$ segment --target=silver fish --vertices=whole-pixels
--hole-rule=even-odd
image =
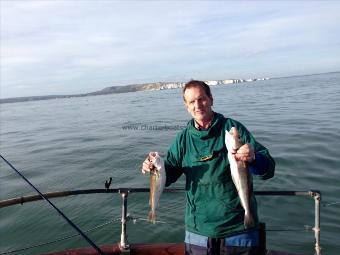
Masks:
[[[150,170],[150,196],[149,200],[150,210],[148,216],[148,220],[153,223],[157,222],[156,221],[156,213],[155,211],[158,206],[160,197],[163,191],[165,186],[166,178],[164,163],[163,159],[159,156],[158,152],[150,152],[149,155],[149,161],[153,164],[154,168]]]
[[[235,185],[243,208],[245,212],[244,219],[244,225],[246,229],[256,226],[254,220],[250,207],[250,199],[252,192],[252,183],[249,172],[248,167],[248,163],[241,161],[237,161],[235,158],[235,153],[243,144],[240,138],[239,139],[239,134],[236,128],[232,127],[229,132],[226,129],[225,134],[225,142],[228,152],[228,157],[230,165],[230,168],[232,179]]]

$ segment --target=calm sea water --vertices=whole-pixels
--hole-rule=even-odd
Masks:
[[[1,153],[43,192],[62,190],[104,188],[105,179],[113,178],[112,187],[148,187],[148,178],[139,173],[140,165],[150,150],[157,150],[164,154],[180,129],[190,118],[183,106],[180,89],[163,91],[152,91],[91,97],[28,102],[0,105],[0,139]],[[305,191],[313,189],[322,191],[321,224],[321,243],[324,254],[338,254],[340,235],[340,204],[328,204],[340,201],[339,167],[340,159],[340,73],[274,79],[234,85],[212,87],[215,111],[241,121],[263,145],[269,148],[277,164],[275,178],[255,183],[256,190],[294,190]],[[312,198],[298,197],[258,197],[260,219],[267,224],[267,246],[272,249],[313,254],[314,236],[311,230],[314,223],[314,202]],[[74,230],[43,201],[0,209],[0,254],[30,246],[55,240],[75,234]],[[148,210],[148,194],[129,194],[128,209],[131,216],[139,218],[135,223],[129,222],[128,226],[129,242],[181,242],[183,238],[184,193],[164,194],[161,199],[158,224],[152,225],[145,221]],[[104,223],[102,227],[89,231],[88,235],[98,244],[114,243],[119,241],[120,225],[117,220],[120,216],[120,195],[102,194],[98,195],[84,195],[52,200],[56,205],[83,230],[91,229]],[[34,193],[31,188],[4,163],[0,161],[0,200]],[[74,237],[62,241],[14,253],[19,254],[36,254],[89,245],[79,237]],[[184,180],[180,179],[173,187],[183,187]]]

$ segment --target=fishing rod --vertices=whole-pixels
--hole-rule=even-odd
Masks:
[[[89,237],[78,228],[80,227],[78,227],[59,209],[45,196],[26,178],[23,174],[19,171],[8,161],[0,154],[0,157],[20,176],[34,189],[37,193],[55,209],[72,227],[90,244],[100,255],[105,255],[105,254]]]

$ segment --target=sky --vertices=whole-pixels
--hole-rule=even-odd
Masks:
[[[146,1],[60,0],[0,0],[0,26],[1,30],[0,45],[0,98],[48,95],[63,95],[94,92],[110,86],[157,82],[186,81],[193,79],[207,80],[238,79],[273,77],[340,71],[340,1],[269,1],[205,1],[201,0],[171,1]]]

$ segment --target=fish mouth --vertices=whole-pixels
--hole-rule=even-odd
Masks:
[[[158,161],[156,160],[159,160],[160,156],[159,156],[158,152],[150,152],[148,158],[149,161],[154,164]]]
[[[152,157],[157,157],[158,155],[158,153],[156,152],[150,152],[149,157],[149,158]]]

